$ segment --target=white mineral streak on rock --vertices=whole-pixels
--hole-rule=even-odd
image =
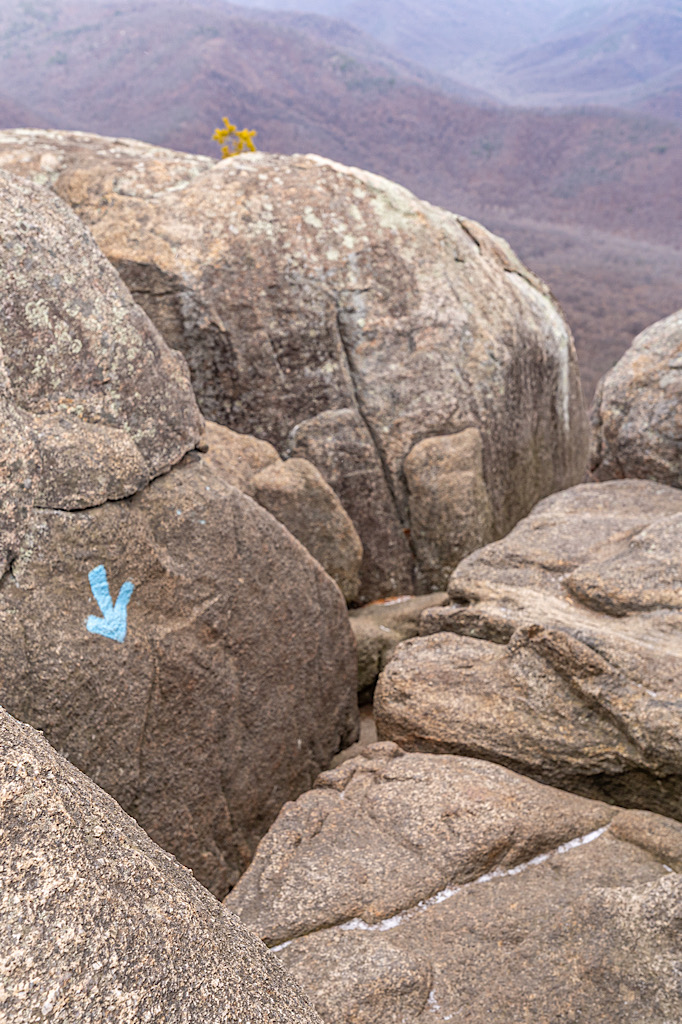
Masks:
[[[441,1014],[444,1021],[448,1021],[452,1019],[452,1015],[443,1015],[441,1006],[439,1004],[435,994],[435,990],[431,990],[428,997],[427,1006],[432,1012]]]
[[[448,886],[427,899],[421,901],[414,907],[373,924],[369,924],[360,918],[355,918],[339,925],[340,930],[384,931],[393,929],[417,914],[448,899],[469,886],[486,882],[498,878],[517,875],[531,867],[541,864],[556,854],[563,854],[574,848],[590,843],[599,838],[608,830],[609,824],[568,841],[552,850],[539,855],[509,869],[496,869],[460,886]]]
[[[269,948],[272,953],[276,953],[284,949],[290,945],[294,940],[288,940],[282,943]]]

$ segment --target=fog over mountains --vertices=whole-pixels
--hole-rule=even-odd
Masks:
[[[551,284],[575,332],[587,393],[644,326],[682,306],[682,127],[675,83],[680,49],[674,42],[682,17],[682,2],[600,3],[589,9],[572,0],[473,3],[469,0],[399,0],[368,5],[341,0],[270,0],[277,12],[212,0],[5,0],[0,8],[0,127],[53,126],[130,137],[189,151],[220,155],[210,136],[223,115],[258,131],[257,144],[266,151],[317,153],[381,173],[409,187],[421,197],[477,219],[506,236],[532,268]]]
[[[644,110],[663,117],[682,118],[682,4],[677,0],[663,0],[655,3],[613,3],[580,11],[570,18],[563,19],[555,35],[540,45],[536,45],[508,58],[500,65],[497,78],[489,77],[486,84],[502,95],[517,102],[536,102],[536,97],[554,105],[575,102],[610,104]]]
[[[407,58],[445,74],[457,75],[458,65],[475,66],[480,61],[490,62],[491,58],[501,58],[544,41],[557,29],[566,13],[582,6],[581,0],[531,0],[527,2],[491,0],[482,3],[470,0],[376,0],[371,4],[350,0],[273,0],[266,5],[271,9],[305,11],[346,21]],[[247,0],[244,6],[255,8],[267,6],[258,0]]]
[[[439,73],[483,89],[504,100],[529,105],[571,105],[577,103],[600,103],[646,109],[660,116],[682,117],[682,2],[678,0],[514,0],[420,0],[376,0],[371,4],[350,0],[272,0],[266,5],[273,9],[307,11],[343,19],[403,57]],[[256,8],[266,6],[261,0],[244,0],[244,6]]]

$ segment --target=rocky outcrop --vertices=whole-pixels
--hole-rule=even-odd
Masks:
[[[629,350],[599,383],[591,415],[593,431],[592,449],[590,462],[593,475],[599,480],[629,477],[652,479],[671,486],[682,487],[682,310],[652,325],[636,337]]]
[[[290,530],[306,547],[338,584],[347,602],[354,602],[359,595],[361,562],[363,551],[361,542],[352,522],[340,503],[335,493],[314,466],[305,459],[292,458],[266,467],[253,478],[251,482],[255,499]]]
[[[573,488],[545,499],[506,538],[467,557],[453,574],[448,589],[453,604],[425,611],[420,624],[426,635],[401,645],[377,682],[375,712],[379,736],[409,749],[483,757],[523,772],[540,781],[631,807],[645,808],[682,819],[682,588],[682,492],[645,481],[615,481]]]
[[[284,525],[307,549],[337,583],[349,604],[358,598],[362,557],[362,544],[352,523],[335,493],[312,463],[300,458],[282,460],[272,445],[249,435],[242,435],[209,421],[200,447],[207,447],[207,462],[230,483],[247,493]]]
[[[505,534],[539,497],[582,478],[587,437],[571,335],[553,298],[503,242],[476,224],[431,206],[383,178],[317,158],[253,154],[221,162],[194,177],[200,165],[178,154],[141,161],[134,145],[128,173],[120,145],[110,140],[86,142],[82,135],[0,134],[0,161],[24,174],[51,174],[52,186],[72,203],[169,343],[185,352],[203,413],[235,430],[269,440],[280,452],[310,459],[338,494],[364,545],[360,600],[412,591],[442,588],[452,567],[475,546]],[[164,171],[149,177],[155,159]]]
[[[180,460],[197,442],[204,422],[195,404],[185,361],[167,347],[76,216],[54,194],[0,171],[0,385],[3,434],[0,450],[0,573],[5,569],[20,539],[22,511],[33,506],[67,510],[84,508],[130,495]]]
[[[205,454],[204,462],[226,482],[253,497],[251,481],[256,474],[267,467],[281,461],[276,449],[267,442],[246,434],[240,434],[216,423],[206,421],[204,434],[199,447]]]
[[[435,586],[445,586],[453,570],[465,555],[482,546],[495,535],[483,468],[480,430],[469,427],[456,434],[428,438],[416,444],[404,459],[404,469],[409,495],[410,519],[418,561],[427,579]]]
[[[219,480],[196,455],[128,500],[74,513],[36,510],[0,592],[0,693],[7,710],[43,731],[50,742],[117,799],[161,846],[173,852],[210,890],[223,895],[246,866],[258,840],[285,801],[307,788],[336,751],[355,739],[357,717],[355,652],[342,596],[326,574],[285,529],[247,497]],[[99,614],[89,573],[104,565],[113,602],[128,580],[133,586],[122,643],[88,630],[89,617]]]
[[[0,168],[52,189],[79,213],[81,206],[91,222],[98,207],[103,213],[114,195],[144,200],[151,199],[169,189],[181,189],[199,175],[212,168],[216,162],[209,157],[175,151],[127,138],[109,138],[87,132],[31,129],[0,130]]]
[[[588,1020],[594,1024],[611,1024],[613,1019],[661,1024],[679,1016],[682,1006],[677,977],[682,961],[682,948],[675,924],[682,887],[682,824],[643,811],[626,811],[540,785],[499,766],[462,757],[403,753],[392,743],[380,743],[318,779],[314,789],[286,807],[260,845],[253,863],[224,903],[271,946],[307,990],[325,1022],[442,1022],[460,1017],[474,1024],[503,1020]]]
[[[233,487],[194,450],[202,425],[182,356],[169,350],[70,209],[53,194],[0,173],[0,222],[4,243],[0,257],[1,395],[5,425],[0,442],[3,562],[0,589],[0,699],[10,713],[44,731],[47,739],[121,803],[157,842],[192,868],[199,880],[221,896],[234,883],[283,802],[299,794],[357,732],[355,652],[344,600],[322,568],[274,518]]]
[[[356,643],[358,655],[358,680],[359,692],[369,698],[371,689],[399,643],[419,634],[419,622],[421,614],[428,608],[440,606],[449,600],[446,592],[438,592],[415,597],[409,595],[375,602],[350,612],[350,621]]]
[[[15,1024],[31,1024],[38,1020],[81,1022],[186,1022],[192,1024],[245,1021],[262,1024],[321,1024],[313,1008],[274,957],[171,856],[159,848],[107,795],[60,756],[30,727],[20,724],[0,709],[0,831],[4,850],[0,863],[0,1017]]]
[[[402,527],[396,513],[395,505],[374,440],[359,411],[350,407],[321,413],[296,425],[292,432],[290,448],[292,456],[305,458],[316,466],[339,497],[361,539],[363,551],[360,603],[385,594],[400,594],[413,590],[414,564],[407,533]]]

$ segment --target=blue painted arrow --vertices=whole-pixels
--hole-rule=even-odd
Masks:
[[[112,603],[105,565],[99,565],[89,572],[88,576],[92,592],[97,602],[103,617],[89,616],[86,625],[88,631],[124,643],[127,631],[127,606],[134,589],[133,582],[127,581],[123,584],[119,592],[115,605]]]

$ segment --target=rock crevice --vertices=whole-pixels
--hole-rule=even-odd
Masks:
[[[470,488],[469,503],[491,525],[481,542],[504,535],[543,495],[582,479],[587,433],[571,334],[549,292],[524,268],[506,244],[478,225],[427,204],[384,178],[313,156],[242,155],[212,166],[190,157],[138,147],[125,167],[125,147],[92,137],[22,133],[13,152],[12,133],[1,133],[0,162],[26,176],[40,175],[43,155],[58,163],[50,182],[75,208],[170,344],[185,353],[202,412],[230,428],[271,441],[279,451],[309,457],[336,492],[353,521],[364,548],[359,599],[363,602],[400,593],[443,588],[451,564],[477,544],[466,515],[440,575],[422,560],[436,539],[417,545],[404,470],[404,461],[417,444],[471,427],[479,431],[483,487]],[[354,409],[358,424],[351,442],[348,424],[334,431],[328,418],[343,409]],[[446,515],[453,493],[443,486],[438,496]],[[361,510],[368,500],[376,502],[371,523]],[[310,441],[306,453],[294,441],[305,433]]]
[[[269,944],[306,989],[326,1021],[345,1022],[453,1020],[465,1007],[471,1024],[507,1019],[558,1019],[567,1013],[600,1024],[611,1024],[614,1017],[637,1024],[646,1005],[646,1019],[661,1024],[677,1015],[681,1006],[677,981],[682,949],[667,924],[679,901],[682,825],[648,812],[623,810],[540,785],[494,764],[456,756],[402,752],[387,741],[320,777],[316,788],[285,809],[260,845],[252,864],[224,903]]]

